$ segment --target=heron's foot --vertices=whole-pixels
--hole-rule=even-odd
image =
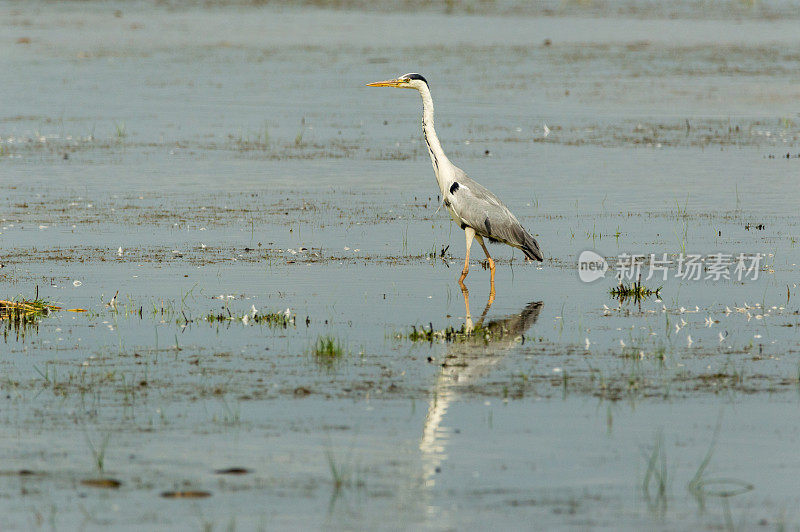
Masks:
[[[470,316],[466,316],[465,323],[465,331],[467,334],[471,334],[473,332],[474,328],[474,324]]]

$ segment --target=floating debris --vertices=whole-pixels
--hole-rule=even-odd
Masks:
[[[0,476],[9,476],[32,477],[38,477],[45,476],[45,473],[32,470],[28,469],[20,469],[18,470],[6,470],[0,471]]]
[[[17,320],[24,321],[37,319],[41,317],[46,316],[52,311],[59,310],[62,308],[48,303],[44,300],[37,299],[33,300],[26,300],[22,299],[17,301],[11,300],[0,300],[0,320]]]
[[[251,473],[252,471],[248,469],[241,467],[230,467],[232,468],[219,469],[214,471],[215,474],[228,475],[241,475]]]
[[[159,495],[164,498],[177,499],[185,499],[206,498],[211,496],[211,493],[207,491],[197,490],[188,490],[184,491],[169,491],[163,492]]]
[[[50,304],[45,300],[39,299],[38,296],[32,300],[21,299],[15,300],[0,300],[0,321],[4,322],[6,333],[11,329],[19,332],[30,326],[36,326],[41,318],[47,316],[52,312],[62,310],[62,308],[58,306]],[[85,310],[77,308],[67,310],[71,312],[85,312]]]
[[[85,479],[81,481],[82,485],[91,487],[109,489],[115,489],[119,488],[122,484],[122,482],[118,480],[110,478],[98,478],[94,479]]]

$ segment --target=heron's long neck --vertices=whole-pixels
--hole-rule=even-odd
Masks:
[[[444,153],[434,127],[434,108],[430,92],[425,86],[420,92],[423,104],[423,116],[422,120],[423,132],[425,140],[439,186],[443,193],[448,184],[444,182],[443,170],[451,164],[449,160]]]

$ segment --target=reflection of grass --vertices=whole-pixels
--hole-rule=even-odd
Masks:
[[[350,483],[350,471],[345,469],[339,463],[338,465],[332,451],[326,451],[326,456],[333,484],[336,489],[340,489]]]
[[[665,454],[663,433],[659,432],[656,437],[652,451],[647,459],[647,468],[642,485],[642,489],[651,511],[663,516],[667,509],[667,499],[668,477],[666,453]]]
[[[337,501],[343,490],[358,489],[363,489],[366,485],[362,475],[360,468],[352,464],[343,464],[338,462],[332,450],[328,449],[325,453],[331,477],[331,481],[333,486],[328,511],[332,513]]]
[[[502,339],[508,339],[511,333],[501,327],[483,327],[480,323],[471,328],[464,324],[459,328],[449,327],[445,329],[437,330],[430,324],[428,329],[422,327],[418,329],[416,326],[412,326],[412,331],[406,334],[397,333],[394,338],[401,339],[407,339],[414,342],[431,342],[435,341],[454,342],[481,341],[485,343]],[[523,335],[518,335],[521,341],[525,341]]]
[[[689,223],[688,218],[688,203],[689,197],[688,194],[683,207],[681,207],[679,202],[676,198],[676,219],[683,224],[682,234],[677,230],[674,231],[679,244],[679,249],[682,254],[686,254],[686,249],[688,237],[688,227]]]
[[[705,472],[711,460],[719,433],[721,425],[721,419],[717,424],[708,450],[700,464],[694,476],[687,486],[689,491],[696,499],[701,510],[705,508],[705,501],[706,497],[715,497],[724,499],[745,493],[753,490],[754,486],[750,483],[738,479],[728,478],[706,478]],[[730,522],[728,512],[726,512],[726,521]]]
[[[221,417],[216,420],[227,426],[235,426],[240,425],[242,421],[241,410],[240,406],[238,402],[232,408],[222,395],[220,399],[223,411]]]
[[[682,232],[680,232],[676,229],[674,230],[679,247],[680,253],[684,254],[686,253],[686,249],[688,237],[688,220],[684,220]]]
[[[259,139],[264,146],[268,146],[270,143],[269,127],[267,122],[265,120],[264,124],[263,131],[259,132]]]

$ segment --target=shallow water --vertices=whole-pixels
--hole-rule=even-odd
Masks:
[[[487,526],[634,529],[797,527],[796,460],[798,377],[798,153],[795,21],[773,20],[786,6],[773,2],[720,15],[676,3],[631,7],[624,3],[566,3],[555,13],[530,12],[511,2],[499,6],[516,18],[433,13],[156,6],[149,4],[0,3],[0,24],[9,39],[0,52],[7,106],[0,112],[1,298],[40,296],[66,308],[21,328],[5,321],[2,391],[4,528],[186,528],[479,529]],[[427,74],[437,106],[437,131],[454,162],[498,194],[539,239],[547,260],[536,266],[506,247],[490,247],[498,262],[496,299],[488,305],[488,272],[472,261],[468,308],[456,281],[463,259],[463,233],[443,215],[419,128],[419,100],[412,92],[365,89],[364,83],[415,70]],[[645,281],[659,295],[622,303],[609,295],[614,276],[587,285],[578,279],[577,257],[590,248],[611,259],[622,253],[764,253],[757,281]],[[460,328],[467,322],[491,332],[487,339],[415,341],[414,332]],[[342,345],[340,356],[314,355],[316,342],[329,335]],[[290,312],[287,326],[256,322],[257,314]],[[118,479],[122,486],[105,490],[80,483],[100,476]],[[206,490],[210,498],[161,498],[164,491]],[[240,476],[214,473],[233,466],[249,470]]]

